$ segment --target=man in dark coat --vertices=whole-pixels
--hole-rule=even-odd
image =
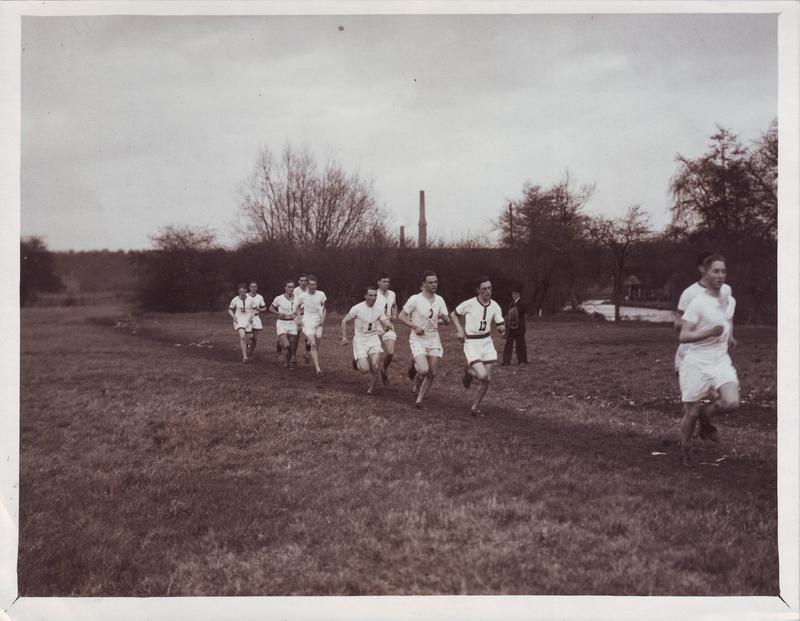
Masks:
[[[525,341],[526,323],[526,306],[521,297],[521,286],[517,286],[512,291],[512,300],[506,314],[506,324],[507,328],[505,336],[506,340],[503,352],[503,361],[501,366],[508,366],[511,361],[514,346],[516,345],[516,350],[518,363],[522,366],[527,366],[527,349]]]

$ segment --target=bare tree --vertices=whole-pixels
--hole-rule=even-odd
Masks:
[[[216,233],[208,227],[198,227],[169,225],[162,228],[158,234],[149,236],[156,250],[169,251],[205,251],[217,248]]]
[[[648,217],[646,213],[642,211],[639,205],[629,207],[624,217],[615,220],[599,217],[593,219],[589,228],[590,235],[594,242],[606,251],[609,262],[613,286],[613,300],[615,308],[615,321],[619,322],[621,318],[620,309],[624,272],[632,253],[640,243],[646,240],[650,233],[647,221]]]
[[[363,180],[357,172],[348,174],[339,163],[331,159],[323,170],[319,169],[313,157],[307,150],[299,151],[287,144],[279,158],[275,157],[268,148],[262,148],[258,155],[254,171],[242,192],[240,213],[245,221],[250,238],[262,241],[282,241],[291,246],[300,245],[317,248],[351,247],[368,243],[372,236],[387,235],[383,214],[374,197],[372,180]]]

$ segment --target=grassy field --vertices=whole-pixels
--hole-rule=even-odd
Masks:
[[[697,449],[703,463],[692,471],[680,467],[677,451],[678,389],[671,367],[675,344],[670,328],[636,323],[618,326],[590,321],[545,321],[529,324],[530,366],[497,369],[482,419],[469,416],[469,398],[459,381],[464,357],[456,340],[445,330],[445,360],[424,411],[415,411],[405,370],[409,359],[406,330],[401,330],[391,384],[366,397],[366,380],[350,368],[351,348],[338,345],[338,317],[329,317],[321,358],[326,374],[319,379],[304,364],[291,371],[276,363],[273,330],[265,330],[253,364],[241,365],[237,339],[225,314],[131,316],[125,308],[27,308],[22,313],[21,480],[19,590],[25,596],[441,594],[777,595],[778,574],[776,488],[776,331],[768,327],[736,327],[740,344],[734,359],[742,381],[742,410],[717,420],[724,443]]]

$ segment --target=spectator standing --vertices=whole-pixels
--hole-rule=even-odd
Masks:
[[[503,352],[503,360],[501,366],[506,366],[510,365],[514,348],[516,347],[517,362],[522,366],[527,366],[528,361],[527,354],[527,348],[525,340],[526,328],[526,314],[527,308],[521,297],[522,286],[517,286],[512,292],[512,299],[506,314],[506,332],[504,336],[506,340]]]

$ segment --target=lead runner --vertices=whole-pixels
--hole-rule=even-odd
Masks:
[[[694,463],[691,453],[691,442],[697,420],[703,416],[710,421],[712,414],[731,412],[739,407],[740,400],[738,376],[728,353],[728,346],[732,337],[735,300],[732,296],[723,294],[722,289],[727,275],[725,259],[720,255],[711,255],[704,260],[706,289],[695,297],[686,309],[682,319],[680,342],[689,344],[680,365],[679,377],[684,413],[680,426],[681,460],[684,466],[693,467]],[[701,401],[710,395],[713,400],[704,406]]]
[[[479,383],[471,408],[471,415],[476,416],[481,414],[480,405],[488,390],[491,380],[491,365],[497,363],[497,353],[491,338],[492,321],[501,335],[506,332],[501,308],[492,298],[492,285],[489,277],[482,277],[477,283],[476,291],[477,295],[459,304],[449,317],[456,327],[458,339],[463,343],[467,364],[462,381],[465,388],[469,388],[474,378]],[[464,316],[465,325],[463,330],[458,315]]]

